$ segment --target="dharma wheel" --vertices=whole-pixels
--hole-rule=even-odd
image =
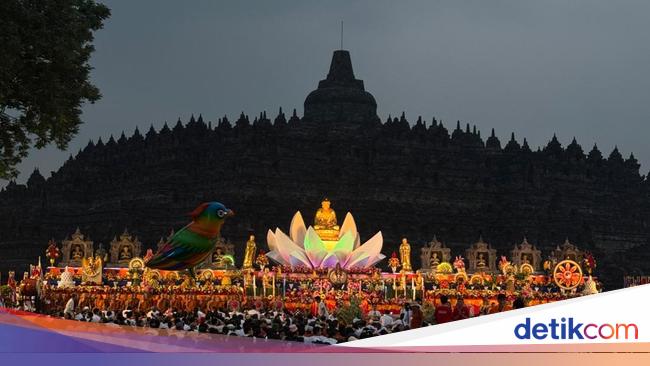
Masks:
[[[578,263],[574,261],[570,260],[563,260],[556,265],[553,272],[553,279],[557,286],[565,290],[571,290],[577,287],[581,283],[583,276],[582,270]]]

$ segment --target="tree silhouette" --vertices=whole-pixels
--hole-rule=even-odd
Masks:
[[[68,143],[77,132],[80,124],[81,106],[84,102],[96,102],[100,97],[100,92],[89,80],[90,66],[88,62],[93,50],[93,32],[101,28],[104,20],[110,16],[110,11],[107,7],[92,0],[2,0],[0,4],[0,90],[0,178],[8,179],[17,175],[16,165],[27,155],[30,147],[42,148],[51,143],[64,150]]]

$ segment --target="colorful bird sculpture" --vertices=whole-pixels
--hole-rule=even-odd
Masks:
[[[194,275],[193,268],[205,260],[210,254],[213,249],[225,219],[233,215],[232,211],[228,209],[222,204],[218,202],[210,202],[201,204],[190,214],[193,221],[172,235],[165,244],[160,247],[156,254],[145,263],[148,268],[164,270],[189,270],[192,275]]]

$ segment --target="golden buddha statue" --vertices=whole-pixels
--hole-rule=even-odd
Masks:
[[[262,275],[262,282],[264,287],[269,288],[271,287],[272,283],[272,278],[274,274],[270,271],[268,267],[267,267],[263,270]]]
[[[254,286],[253,285],[254,277],[252,269],[244,272],[244,285],[246,288]]]
[[[417,274],[417,275],[414,280],[415,287],[416,291],[422,291],[424,288],[424,278],[421,272],[418,269]]]
[[[407,240],[406,238],[403,238],[401,244],[399,248],[401,262],[403,271],[412,271],[412,269],[410,259],[410,254],[411,250],[410,245]]]
[[[314,229],[322,240],[327,241],[337,241],[339,238],[339,230],[340,228],[337,222],[336,213],[331,207],[331,201],[325,197],[321,203],[321,207],[317,210],[314,221]]]
[[[245,255],[244,254],[243,268],[245,269],[252,268],[253,266],[254,261],[257,247],[256,249],[255,237],[254,235],[250,235],[249,239],[246,244]]]

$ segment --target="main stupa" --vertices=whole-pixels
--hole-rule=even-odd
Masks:
[[[365,90],[363,80],[356,79],[353,71],[350,54],[347,50],[336,50],[333,54],[327,78],[320,81],[317,89],[311,92],[306,98],[304,104],[304,121],[312,121],[326,123],[330,122],[359,123],[377,119],[377,104],[374,97]]]

